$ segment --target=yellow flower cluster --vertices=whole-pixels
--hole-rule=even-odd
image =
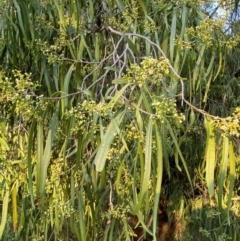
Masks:
[[[179,114],[176,108],[176,103],[175,99],[169,98],[167,98],[162,96],[159,98],[155,98],[155,99],[152,104],[152,105],[155,110],[155,114],[156,112],[154,119],[157,119],[164,123],[164,118],[166,118],[174,123],[174,125],[178,128],[180,127],[182,122],[185,120],[185,116],[182,114],[181,113]]]
[[[160,85],[161,83],[162,78],[170,73],[169,62],[167,59],[162,58],[158,59],[150,58],[145,58],[140,64],[140,65],[135,64],[131,65],[129,69],[127,70],[127,74],[126,76],[130,83],[131,83],[140,87],[145,83],[147,84],[151,84]]]
[[[237,107],[234,112],[232,116],[224,118],[225,119],[216,118],[213,123],[215,127],[223,132],[223,134],[231,136],[240,137],[240,107]]]

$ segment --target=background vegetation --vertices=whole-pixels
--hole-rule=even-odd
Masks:
[[[1,240],[115,240],[240,240],[239,217],[240,213],[239,198],[240,126],[239,31],[238,1],[214,1],[184,0],[176,1],[154,0],[105,0],[76,0],[0,0],[0,11],[0,106],[0,191],[1,216],[0,235]]]

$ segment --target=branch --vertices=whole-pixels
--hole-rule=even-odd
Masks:
[[[168,60],[168,59],[163,51],[160,46],[155,43],[149,39],[149,38],[139,34],[135,33],[122,33],[116,30],[109,26],[108,25],[107,30],[114,34],[121,36],[115,47],[114,42],[113,40],[112,43],[114,47],[113,51],[105,58],[102,61],[98,62],[93,62],[99,64],[88,74],[84,77],[81,90],[77,92],[65,95],[66,96],[47,98],[45,99],[50,100],[57,100],[65,98],[79,94],[83,92],[83,87],[86,79],[90,76],[102,66],[104,62],[110,58],[111,57],[113,57],[113,63],[110,67],[116,67],[118,62],[122,62],[122,66],[119,66],[119,75],[121,76],[122,73],[124,68],[127,64],[126,62],[127,60],[126,55],[127,57],[127,52],[129,52],[135,63],[135,57],[131,49],[130,49],[128,44],[127,43],[125,48],[122,52],[120,56],[118,55],[117,51],[121,42],[123,41],[124,37],[128,37],[129,38],[135,36],[143,39],[150,43],[150,44],[158,50],[164,59]],[[182,106],[184,101],[188,106],[189,106],[198,112],[204,115],[204,116],[208,116],[213,118],[217,118],[203,110],[196,107],[186,100],[184,94],[184,84],[183,79],[176,71],[169,61],[168,62],[169,66],[172,71],[177,78],[179,78],[181,85],[181,91],[180,95],[182,102]],[[87,89],[89,89],[104,78],[108,74],[109,70],[106,70],[104,74],[91,84]],[[154,115],[155,114],[149,113],[141,109],[138,109],[142,112],[148,115]],[[157,59],[157,55],[154,48],[153,49],[154,53]],[[121,60],[122,56],[124,58],[123,63]],[[130,104],[134,107],[137,108],[134,104]],[[220,119],[223,119],[221,118],[217,117]],[[102,87],[101,90],[102,92]]]

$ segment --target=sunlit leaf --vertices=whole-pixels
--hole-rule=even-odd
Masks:
[[[215,160],[215,153],[216,149],[215,140],[214,130],[210,120],[206,119],[208,118],[206,116],[204,120],[205,124],[205,128],[207,133],[207,138],[205,152],[206,170],[206,180],[208,188],[208,191],[210,196],[214,195],[214,178]]]

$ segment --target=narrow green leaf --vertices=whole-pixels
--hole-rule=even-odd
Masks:
[[[37,194],[40,195],[41,191],[41,183],[43,167],[42,168],[43,162],[43,144],[44,140],[43,131],[43,124],[40,122],[38,122],[37,127],[37,184],[36,182],[37,188]]]
[[[206,119],[208,118],[206,116],[204,120],[205,127],[207,134],[206,146],[205,151],[206,170],[206,180],[208,188],[208,191],[210,196],[214,195],[214,178],[215,160],[215,153],[216,149],[215,144],[215,139],[214,130],[210,120]]]
[[[102,69],[114,71],[115,72],[119,72],[119,69],[115,67],[107,66]]]
[[[128,79],[126,78],[118,78],[120,79],[116,79],[111,82],[114,84],[124,84],[128,83]]]
[[[228,137],[224,136],[223,135],[222,152],[222,156],[220,169],[218,179],[218,204],[221,210],[223,207],[223,190],[226,176],[227,172],[227,168],[229,157],[228,159],[229,149],[229,141]]]
[[[166,118],[164,118],[164,122],[167,123],[167,126],[171,137],[177,151],[179,155],[183,165],[188,178],[190,184],[193,191],[192,180],[189,173],[186,162],[184,159],[184,158],[180,149],[175,135],[169,122]]]
[[[0,229],[0,240],[2,237],[3,233],[5,229],[5,227],[7,220],[8,207],[9,201],[9,190],[6,190],[3,195],[2,206],[1,218]]]
[[[112,108],[118,100],[123,94],[126,89],[131,85],[129,84],[125,84],[127,85],[123,86],[111,100],[108,105],[109,105],[110,108]]]
[[[22,33],[26,39],[26,36],[24,24],[23,22],[21,10],[19,5],[17,1],[15,0],[13,0],[14,5],[17,10],[16,12],[17,12],[18,19],[19,25],[21,29]]]
[[[68,94],[69,94],[69,87],[72,74],[73,71],[75,67],[75,64],[72,64],[68,70],[68,71],[64,78],[64,85],[62,87],[61,92],[62,96],[64,96]],[[62,112],[63,114],[68,106],[68,98],[65,98],[61,100],[62,104]]]
[[[110,147],[114,138],[117,133],[117,130],[115,125],[117,125],[119,126],[122,120],[124,115],[124,111],[123,111],[119,114],[113,119],[112,120],[108,126],[106,131],[103,137],[102,138],[101,143],[97,152],[94,162],[97,171],[100,172],[102,171],[105,165],[106,159],[107,159],[107,155],[110,149]]]
[[[167,131],[164,125],[161,128],[161,134],[162,142],[163,158],[164,164],[164,168],[166,171],[168,175],[169,180],[171,177],[170,167],[169,160],[168,142],[168,138],[166,133]]]
[[[136,119],[137,123],[140,133],[144,132],[143,131],[143,121],[142,117],[140,113],[139,106],[140,106],[142,102],[142,98],[140,96],[137,107],[136,108]]]
[[[236,159],[235,155],[232,141],[229,141],[229,161],[230,169],[229,173],[230,177],[229,176],[230,182],[229,187],[228,200],[227,204],[228,222],[230,226],[230,221],[229,212],[231,207],[232,199],[234,192],[234,186],[236,175]]]
[[[142,87],[141,90],[141,97],[143,101],[144,106],[146,110],[149,114],[152,113],[152,106],[151,108],[152,99],[150,93],[148,92],[146,87]]]
[[[13,228],[14,234],[17,230],[18,222],[18,216],[17,205],[17,201],[18,185],[16,181],[13,185],[12,190],[11,198],[12,204],[12,216],[13,224]]]
[[[2,150],[6,150],[7,152],[9,149],[9,147],[5,138],[0,138],[0,145],[2,149]]]
[[[129,45],[132,51],[135,53],[136,57],[140,56],[140,54],[138,50],[136,45],[127,37],[126,38],[127,42]]]
[[[162,178],[163,170],[163,154],[162,143],[162,139],[160,133],[160,131],[157,125],[157,123],[154,123],[156,137],[157,151],[157,179],[155,191],[156,193],[160,193],[161,191]]]
[[[123,13],[124,9],[125,11],[125,5],[122,0],[116,0],[117,5]]]
[[[148,124],[146,131],[145,148],[145,155],[144,172],[143,177],[141,185],[140,199],[139,203],[143,203],[142,202],[146,193],[148,189],[150,177],[151,171],[152,152],[152,132],[153,124],[152,119],[149,119]]]
[[[157,161],[157,175],[156,179],[157,179],[156,183],[155,192],[154,204],[153,213],[153,227],[154,241],[157,231],[157,219],[158,215],[159,201],[161,190],[162,183],[163,167],[163,154],[162,143],[162,139],[160,133],[160,131],[156,123],[154,123],[156,137],[157,151],[157,157],[156,155]]]
[[[28,177],[28,182],[30,193],[32,207],[34,208],[34,197],[32,175],[33,175],[32,170],[32,152],[34,145],[34,132],[36,128],[36,125],[37,123],[35,119],[34,118],[30,128],[28,139],[28,146],[27,159]]]
[[[143,0],[138,0],[139,3],[143,11],[144,15],[147,15],[147,9],[145,5],[146,2],[142,1]]]
[[[188,17],[189,13],[188,15],[188,8],[185,3],[184,5],[183,3],[182,18],[181,29],[180,38],[182,39],[184,36],[186,32],[186,28]]]
[[[170,61],[173,61],[174,51],[174,42],[176,35],[176,27],[177,19],[176,8],[174,8],[173,12],[172,23],[171,27],[170,42],[170,49],[169,47],[170,55]]]
[[[47,176],[47,171],[49,164],[51,156],[53,143],[58,125],[59,106],[57,103],[56,109],[52,117],[52,119],[50,125],[50,129],[49,129],[47,138],[43,154],[41,166],[41,172],[40,189],[40,193],[43,194],[45,189],[45,184]]]
[[[123,169],[123,164],[122,164],[120,165],[119,166],[117,172],[116,182],[115,182],[117,194],[119,195],[120,193],[119,188],[121,184],[122,175]]]
[[[204,59],[203,57],[206,45],[205,47],[204,43],[201,47],[200,52],[199,50],[199,55],[197,60],[193,71],[192,84],[192,89],[194,93],[197,91],[199,84],[200,79],[199,78],[199,72],[201,63]]]
[[[205,79],[209,78],[208,79],[208,82],[206,84],[206,88],[203,100],[203,102],[207,102],[207,98],[209,90],[210,90],[210,86],[212,82],[212,72],[214,64],[215,56],[214,54],[212,57],[209,65],[205,75]]]
[[[223,63],[222,65],[223,59],[223,55],[222,51],[219,51],[219,60],[217,73],[215,75],[213,80],[211,81],[214,82],[215,81],[223,67]]]

